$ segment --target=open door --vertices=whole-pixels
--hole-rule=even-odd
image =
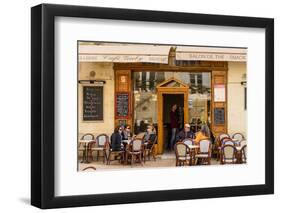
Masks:
[[[171,78],[159,84],[156,88],[157,88],[158,116],[158,137],[157,154],[162,154],[164,151],[164,138],[163,117],[163,105],[164,101],[163,95],[168,94],[182,94],[184,97],[184,103],[183,107],[184,115],[184,123],[188,122],[188,92],[189,88],[188,85],[175,78]]]

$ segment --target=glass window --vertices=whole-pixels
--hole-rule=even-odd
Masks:
[[[145,71],[140,72],[134,72],[133,75],[134,101],[134,118],[135,132],[144,131],[147,125],[151,123],[157,126],[157,95],[156,86],[166,80],[172,77],[188,85],[189,87],[188,105],[189,109],[189,114],[188,119],[191,126],[194,131],[198,131],[202,123],[210,123],[211,121],[210,115],[211,95],[211,74],[208,72],[177,72],[169,71],[165,72]]]

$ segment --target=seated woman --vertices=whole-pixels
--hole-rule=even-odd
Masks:
[[[198,145],[199,145],[199,141],[205,139],[209,139],[210,137],[210,132],[209,127],[205,124],[203,124],[200,131],[198,132],[197,133],[195,139],[195,144]]]
[[[123,148],[121,144],[122,144],[122,127],[121,126],[117,127],[114,131],[114,132],[111,136],[111,145],[112,151],[119,151],[123,150]]]
[[[129,140],[133,137],[132,136],[130,125],[126,125],[123,131],[122,132],[122,140]]]
[[[144,136],[144,143],[148,143],[148,146],[153,143],[156,137],[156,131],[153,125],[148,125],[147,128],[147,130]]]

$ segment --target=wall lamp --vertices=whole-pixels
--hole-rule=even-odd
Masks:
[[[241,85],[243,86],[247,86],[247,81],[241,81]]]

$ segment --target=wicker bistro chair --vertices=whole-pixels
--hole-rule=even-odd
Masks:
[[[246,138],[244,136],[242,133],[235,133],[232,135],[232,139],[237,139],[239,143]]]
[[[247,141],[245,139],[240,142],[240,146],[242,147],[246,145],[247,145]]]
[[[241,150],[240,152],[241,156],[241,163],[247,163],[247,145],[244,145]]]
[[[221,164],[232,164],[237,163],[237,156],[236,158],[237,151],[234,145],[227,144],[227,145],[222,146],[221,151]]]
[[[148,141],[146,145],[145,143],[143,155],[144,160],[144,164],[146,160],[146,155],[148,158],[148,160],[150,160],[150,156],[152,155],[154,160],[156,160],[155,151],[155,149],[157,141],[157,137],[156,135],[154,141]]]
[[[222,138],[219,143],[217,147],[217,161],[219,161],[221,156],[221,147],[225,145],[229,144],[234,146],[235,144],[230,137],[222,137]]]
[[[231,145],[235,146],[235,142],[233,142],[231,138],[224,138],[222,141],[221,146],[227,145]]]
[[[82,135],[81,140],[94,140],[95,139],[94,135],[90,133],[85,133],[87,134]]]
[[[145,135],[145,132],[141,132],[137,134],[134,138],[135,139],[139,139],[143,140]]]
[[[84,133],[80,139],[83,140],[91,140],[93,141],[88,143],[88,147],[87,146],[85,150],[85,146],[82,145],[82,143],[79,143],[78,150],[78,152],[82,152],[83,154],[83,158],[88,158],[88,155],[85,154],[86,150],[89,150],[89,147],[93,145],[94,143],[95,145],[95,139],[94,135],[90,133],[86,133],[85,135]],[[87,161],[89,159],[83,159],[83,161]]]
[[[126,156],[127,159],[125,160],[128,160],[128,157],[131,156],[131,167],[134,164],[135,158],[138,158],[141,164],[142,165],[143,165],[142,163],[143,147],[143,143],[141,139],[136,139],[132,140],[127,149],[126,152],[127,153]]]
[[[97,161],[99,160],[99,156],[100,152],[104,153],[104,149],[105,143],[109,141],[109,137],[105,134],[99,134],[96,138],[96,143],[93,147],[93,145],[89,147],[89,151],[90,155],[92,158],[93,160],[93,156],[92,154],[95,150],[97,153]],[[106,158],[107,157],[103,156],[103,160],[105,163]]]
[[[106,141],[104,146],[104,150],[103,150],[106,161],[106,164],[109,165],[112,160],[111,159],[113,155],[114,157],[114,161],[116,157],[120,157],[118,159],[121,164],[121,161],[124,161],[125,157],[125,150],[112,150],[111,143],[110,145],[109,141]]]
[[[203,139],[199,141],[199,150],[197,154],[195,154],[195,158],[197,162],[199,159],[201,164],[207,163],[209,166],[211,163],[211,143],[210,139]]]
[[[194,162],[194,158],[195,152],[197,150],[193,149],[190,149],[189,147],[190,145],[194,145],[194,141],[192,139],[188,138],[189,139],[184,139],[182,142],[188,146],[188,150],[187,148],[188,154],[189,154],[191,158],[190,160],[190,164],[191,166]]]
[[[216,155],[217,159],[218,162],[220,158],[220,153],[221,141],[225,138],[230,138],[230,136],[226,133],[222,133],[218,135],[215,139],[214,148],[213,146],[213,151],[212,153]]]
[[[226,133],[221,133],[220,135],[219,133],[218,140],[220,141],[224,138],[230,138],[230,135]]]
[[[176,157],[176,166],[184,166],[184,164],[189,165],[187,164],[191,165],[191,155],[190,155],[191,153],[189,148],[185,143],[181,142],[177,142],[174,146],[175,153]]]

